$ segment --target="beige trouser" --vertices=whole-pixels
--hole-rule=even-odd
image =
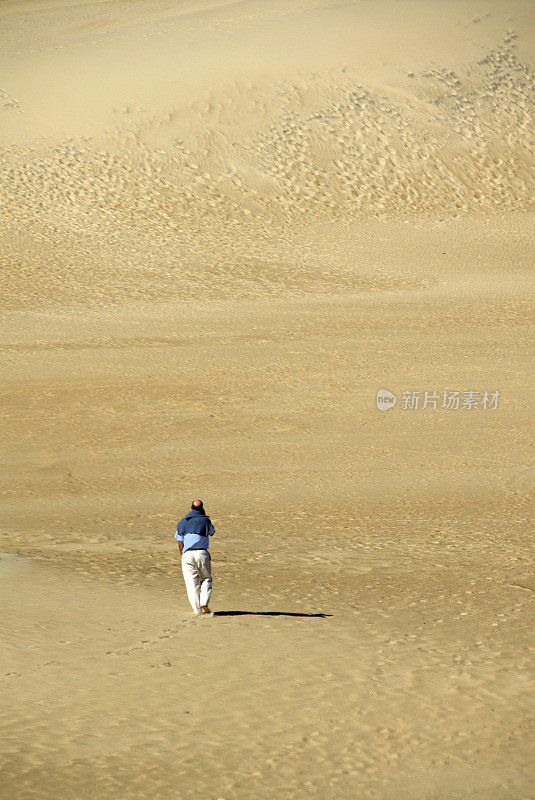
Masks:
[[[188,599],[195,613],[199,613],[202,606],[208,606],[212,589],[211,562],[210,553],[206,550],[189,550],[182,554],[182,570],[186,587]]]

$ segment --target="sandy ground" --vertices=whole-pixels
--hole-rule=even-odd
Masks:
[[[0,577],[3,623],[0,797],[12,800],[531,800],[534,795],[533,745],[532,342],[534,29],[531,2],[350,2],[322,0],[43,2],[3,0],[0,105],[2,194],[2,412],[4,421]],[[173,528],[197,495],[214,520],[212,618],[191,616],[179,568]],[[397,394],[394,409],[378,411],[375,395],[381,387]],[[419,408],[404,408],[404,392],[420,392]],[[444,408],[444,394],[458,391],[460,408]],[[484,407],[484,393],[498,393],[497,407]],[[476,391],[477,408],[462,407]]]

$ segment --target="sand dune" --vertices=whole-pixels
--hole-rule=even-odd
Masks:
[[[13,800],[170,800],[347,800],[528,800],[533,797],[532,740],[532,479],[530,365],[533,296],[534,98],[533,20],[530,2],[313,0],[49,2],[4,0],[0,5],[2,36],[0,110],[3,420],[1,603],[6,615],[2,677],[1,796]],[[175,523],[200,494],[215,522],[213,618],[190,616],[173,539]],[[477,394],[477,408],[443,408],[444,393]],[[380,387],[397,394],[397,407],[381,413],[375,403]],[[402,410],[402,395],[419,391],[420,407]],[[484,392],[499,392],[497,408],[483,408]],[[442,398],[437,408],[422,406],[426,391]]]
[[[378,9],[366,23],[351,3],[333,8],[312,2],[291,10],[264,2],[247,14],[247,6],[226,4],[196,13],[179,5],[168,13],[133,19],[130,8],[117,4],[119,19],[105,6],[83,11],[96,19],[79,28],[66,20],[83,12],[58,6],[43,13],[57,36],[55,47],[35,46],[36,33],[12,44],[13,84],[20,84],[16,99],[4,89],[3,120],[9,145],[4,149],[5,201],[3,256],[9,274],[4,301],[11,307],[24,306],[31,298],[46,303],[135,299],[146,293],[152,298],[275,294],[295,289],[313,291],[342,283],[343,289],[359,287],[359,264],[351,264],[350,275],[340,276],[340,259],[335,256],[326,271],[317,264],[317,252],[285,228],[299,223],[307,240],[318,223],[332,223],[331,238],[338,238],[337,225],[373,218],[425,220],[458,214],[532,210],[534,191],[532,161],[535,82],[532,65],[518,45],[530,35],[509,19],[495,41],[482,34],[483,23],[467,5],[458,18],[448,14],[448,27],[463,32],[462,45],[439,46],[441,28],[432,32],[438,51],[407,68],[404,37],[414,37],[412,12],[401,15],[394,45],[382,54],[385,63],[370,76],[370,65],[358,46],[352,56],[347,42],[382,38],[387,27]],[[293,67],[280,65],[289,57],[281,42],[275,53],[269,47],[275,30],[282,36],[300,32]],[[208,20],[226,30],[213,44],[217,67],[201,59],[210,41]],[[303,72],[322,33],[330,44],[331,60],[320,50],[315,72]],[[6,28],[21,35],[12,5],[5,3]],[[259,36],[259,62],[246,60],[253,35]],[[241,43],[239,76],[233,72],[233,36]],[[139,102],[148,89],[138,83],[142,72],[151,79],[151,102]],[[20,99],[47,80],[33,106]],[[194,64],[198,69],[193,99],[186,89]],[[87,29],[101,31],[100,38],[86,42]],[[118,105],[118,92],[138,100]],[[160,33],[163,64],[154,57]],[[32,62],[32,77],[21,78],[27,64]],[[192,28],[183,28],[182,17],[192,18]],[[68,95],[59,92],[61,81],[68,82]]]

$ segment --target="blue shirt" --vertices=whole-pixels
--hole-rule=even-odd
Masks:
[[[198,509],[192,509],[183,519],[179,521],[175,535],[175,539],[184,543],[183,549],[183,553],[189,550],[200,549],[209,549],[209,537],[215,533],[215,529],[209,517],[202,511]]]

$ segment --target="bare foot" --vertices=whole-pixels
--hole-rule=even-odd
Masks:
[[[210,614],[211,612],[207,605],[205,605],[201,607],[201,609],[202,613],[206,614]]]

